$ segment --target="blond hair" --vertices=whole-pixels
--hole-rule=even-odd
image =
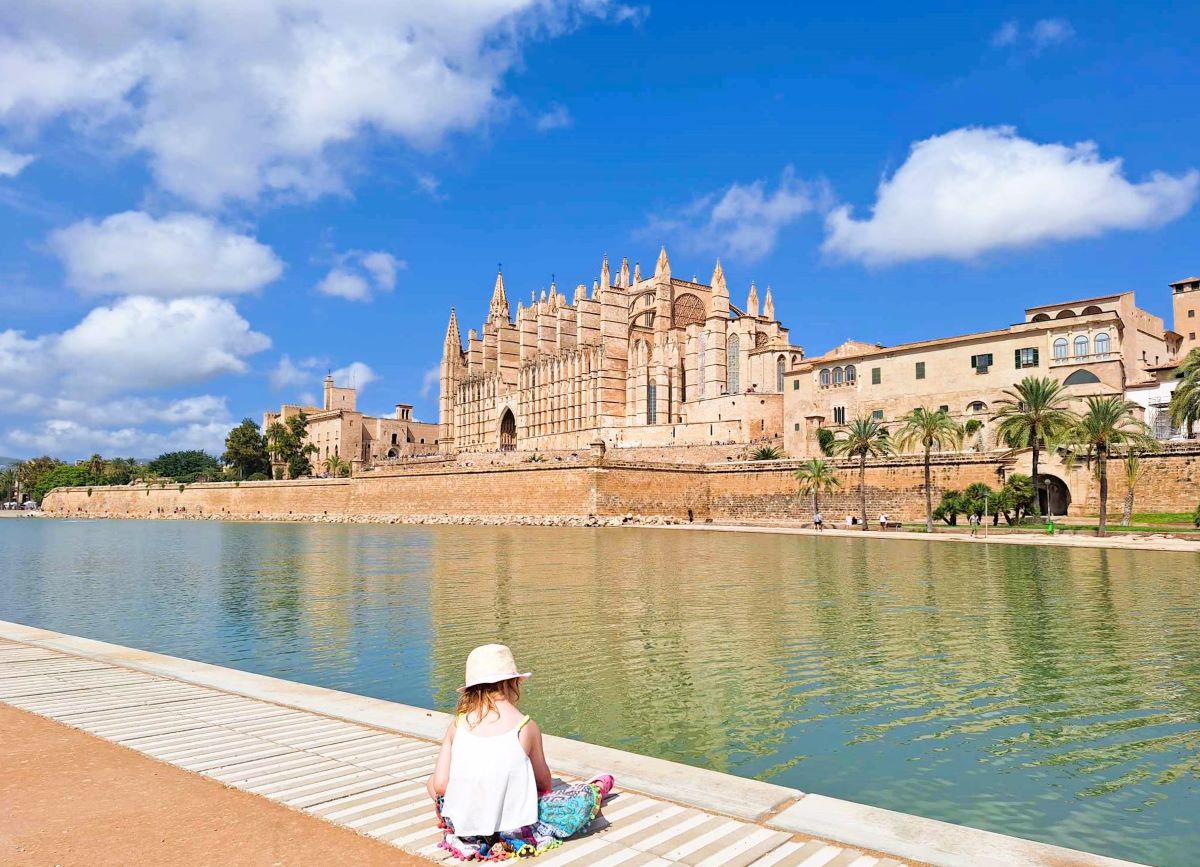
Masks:
[[[456,714],[465,718],[469,726],[477,725],[493,712],[499,718],[499,711],[496,705],[497,699],[504,699],[515,706],[519,702],[521,678],[516,677],[494,683],[475,685],[467,688],[461,693],[456,710]]]

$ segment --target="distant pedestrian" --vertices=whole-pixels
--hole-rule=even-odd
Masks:
[[[813,517],[814,528],[818,531],[823,531],[823,517],[820,512],[816,512]]]
[[[887,529],[888,522],[888,518],[886,514],[881,513],[878,519],[881,531]]]
[[[969,517],[970,531],[970,535],[973,537],[977,537],[980,520],[979,516],[972,512]]]
[[[502,860],[539,854],[585,828],[598,814],[615,781],[608,773],[552,791],[551,775],[544,757],[540,728],[518,709],[521,682],[530,675],[519,672],[508,646],[486,645],[474,649],[467,658],[466,677],[456,714],[445,735],[427,790],[435,801],[444,837],[441,847],[460,860]]]

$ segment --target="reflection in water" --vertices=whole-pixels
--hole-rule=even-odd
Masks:
[[[327,526],[196,523],[2,521],[0,527],[0,617],[423,706],[451,707],[468,650],[485,641],[505,641],[535,674],[527,689],[528,709],[552,732],[851,799],[1158,864],[1191,864],[1200,839],[1193,817],[1200,812],[1200,558],[1176,554],[622,529]]]

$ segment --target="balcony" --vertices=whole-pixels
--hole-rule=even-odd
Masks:
[[[1116,360],[1120,357],[1119,353],[1114,351],[1102,353],[1094,353],[1083,355],[1071,355],[1060,357],[1052,358],[1050,362],[1051,367],[1058,367],[1074,365],[1095,363]]]
[[[855,387],[857,383],[856,379],[839,383],[818,384],[818,390],[830,390]]]

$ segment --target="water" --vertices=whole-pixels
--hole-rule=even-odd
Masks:
[[[0,618],[401,702],[450,709],[469,648],[494,639],[511,644],[522,667],[534,670],[524,704],[550,732],[871,804],[1160,865],[1196,864],[1200,836],[1200,556],[1179,554],[647,530],[0,520]]]

